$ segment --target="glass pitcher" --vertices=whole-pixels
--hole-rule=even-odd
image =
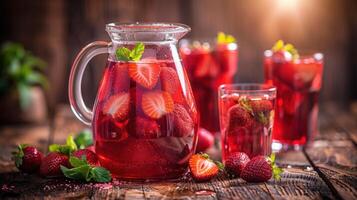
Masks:
[[[191,29],[187,26],[182,24],[148,23],[124,24],[111,23],[106,25],[106,30],[111,38],[112,42],[97,41],[88,45],[79,53],[74,62],[71,70],[69,82],[69,98],[72,110],[79,119],[84,123],[92,126],[95,142],[95,150],[100,160],[102,166],[110,170],[113,176],[122,179],[152,180],[159,179],[173,179],[181,177],[187,170],[188,160],[196,148],[197,140],[198,114],[188,78],[181,63],[176,44]],[[87,108],[83,100],[81,90],[81,82],[83,73],[90,59],[99,54],[109,53],[107,64],[98,91],[93,110]]]

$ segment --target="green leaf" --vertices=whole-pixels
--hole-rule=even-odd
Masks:
[[[269,123],[269,119],[268,118],[263,112],[259,112],[257,118],[258,116],[258,121],[264,125],[267,125]]]
[[[70,157],[69,161],[72,167],[78,167],[84,165],[88,165],[87,161],[86,160],[85,155],[84,158],[80,159],[74,156],[70,156]]]
[[[60,147],[61,146],[57,144],[53,144],[49,146],[49,151],[52,152],[59,152]]]
[[[130,53],[130,57],[132,61],[138,61],[140,60],[145,49],[145,47],[143,43],[141,41],[139,44],[138,42]]]
[[[254,115],[254,113],[252,107],[250,103],[250,100],[246,97],[242,97],[239,99],[239,103],[243,108],[244,109],[249,112],[253,117]]]
[[[68,178],[76,180],[89,181],[91,181],[88,178],[89,172],[91,171],[91,167],[88,165],[84,165],[77,167],[69,169],[61,165],[61,170],[64,175]]]
[[[130,60],[130,55],[131,51],[128,48],[124,47],[120,47],[122,48],[118,48],[116,51],[116,58],[121,61],[130,61],[131,59]]]
[[[299,57],[298,51],[297,50],[293,45],[288,43],[289,44],[284,44],[283,40],[278,40],[274,45],[272,48],[272,51],[275,52],[282,50],[290,53],[291,54],[293,59],[298,59]]]
[[[116,58],[121,61],[138,61],[140,60],[145,49],[145,47],[143,43],[141,42],[137,43],[136,43],[135,47],[131,50],[125,47],[121,47],[116,50]]]
[[[71,135],[67,137],[66,144],[70,149],[71,153],[72,152],[78,149],[76,144],[74,140],[72,135]]]
[[[88,129],[84,129],[86,130],[81,131],[75,138],[74,140],[76,144],[79,149],[83,149],[93,144],[93,139],[92,132]]]
[[[111,175],[109,171],[102,167],[94,167],[93,169],[92,167],[90,174],[91,172],[92,178],[93,180],[97,182],[107,182],[111,181]]]
[[[268,159],[268,161],[269,161],[272,168],[273,176],[274,179],[276,180],[280,180],[281,178],[281,172],[282,174],[284,170],[278,167],[275,162],[276,161],[276,157],[274,153],[272,153]]]
[[[218,44],[227,44],[236,42],[236,39],[231,35],[226,35],[225,33],[221,32],[220,31],[217,35],[217,36],[216,40]]]
[[[214,162],[218,167],[221,171],[223,171],[225,167],[224,164],[218,161],[214,161]]]
[[[17,150],[13,152],[12,153],[13,157],[11,158],[15,161],[15,165],[18,169],[22,164],[22,159],[24,155],[23,149],[29,145],[25,144],[20,144],[17,146]]]

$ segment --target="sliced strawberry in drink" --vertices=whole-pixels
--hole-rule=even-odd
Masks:
[[[171,94],[175,94],[175,93],[180,86],[180,82],[176,71],[174,68],[167,67],[163,67],[162,66],[160,75],[161,85],[164,91],[168,92]]]
[[[103,113],[109,115],[118,120],[124,120],[127,116],[129,110],[130,96],[128,93],[120,93],[110,97],[105,103],[103,109]]]
[[[137,117],[129,121],[129,126],[128,126],[130,135],[131,134],[138,138],[145,139],[154,139],[160,137],[161,133],[160,132],[160,128],[158,124],[157,124],[155,120],[145,118],[141,117]]]
[[[183,137],[194,133],[194,125],[193,121],[191,117],[185,108],[185,107],[179,104],[176,104],[174,107],[173,114],[172,112],[173,118],[173,124],[174,130],[173,132],[174,136],[179,137]]]
[[[129,75],[134,81],[138,83],[142,86],[146,88],[150,89],[154,88],[160,76],[161,66],[157,63],[130,63],[128,69]]]
[[[145,114],[150,117],[154,119],[158,119],[162,117],[162,116],[172,112],[174,108],[174,103],[170,94],[167,92],[161,91],[163,92],[157,91],[152,92],[144,93],[142,97],[142,108]]]
[[[128,91],[129,86],[130,82],[130,78],[128,72],[128,65],[127,63],[123,63],[117,62],[116,64],[112,66],[111,73],[112,84],[111,86],[114,93]]]

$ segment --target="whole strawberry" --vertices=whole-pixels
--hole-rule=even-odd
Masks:
[[[15,164],[17,168],[23,172],[30,173],[37,171],[40,167],[43,156],[43,154],[34,147],[33,146],[29,146],[25,144],[20,144],[22,145],[18,145],[18,149],[17,151],[13,153],[13,159],[15,160]]]
[[[88,149],[82,149],[75,151],[72,155],[80,159],[81,159],[84,155],[88,163],[89,164],[93,166],[98,166],[100,165],[99,162],[97,155],[92,151]]]
[[[40,168],[40,175],[46,177],[62,176],[63,175],[60,168],[61,165],[67,167],[71,166],[70,165],[69,160],[67,155],[57,152],[52,152],[47,155],[47,156],[43,158]]]
[[[225,162],[225,168],[228,173],[235,176],[239,177],[242,171],[250,160],[248,156],[248,155],[243,152],[236,152],[228,156]]]
[[[273,153],[270,158],[267,158],[263,156],[257,156],[250,160],[243,169],[241,173],[241,178],[248,182],[265,182],[269,180],[272,176],[273,175],[274,179],[278,180],[280,179],[280,175],[283,171],[283,170],[277,167],[275,163],[275,156]]]

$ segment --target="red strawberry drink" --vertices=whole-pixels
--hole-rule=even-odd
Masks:
[[[273,148],[278,150],[282,148],[293,148],[297,149],[312,140],[317,131],[318,103],[318,97],[322,82],[323,60],[323,55],[319,53],[304,55],[299,55],[291,44],[284,45],[283,41],[278,41],[272,50],[267,50],[265,53],[264,63],[266,83],[272,84],[277,87],[277,102],[276,113],[273,136],[274,143]]]
[[[93,111],[93,116],[83,104],[83,100],[78,91],[77,79],[70,78],[70,97],[72,108],[82,121],[93,126],[95,145],[95,151],[98,156],[100,164],[111,172],[114,177],[123,179],[140,180],[174,179],[182,176],[187,171],[189,158],[195,151],[197,140],[198,116],[193,96],[188,78],[182,66],[176,46],[176,42],[189,31],[189,27],[179,24],[147,23],[125,24],[113,24],[107,24],[106,29],[111,37],[112,43],[95,42],[86,47],[76,59],[72,72],[76,77],[77,69],[77,60],[100,52],[105,52],[109,53],[108,61],[101,81]],[[96,45],[100,45],[99,50],[88,53]]]
[[[237,152],[243,152],[252,158],[258,155],[269,155],[271,152],[271,143],[273,124],[276,89],[277,88],[262,84],[228,84],[219,87],[219,104],[222,145],[222,157],[224,162],[231,155]]]
[[[238,54],[237,45],[233,37],[228,35],[226,36],[222,33],[220,33],[216,43],[210,45],[209,43],[202,43],[195,41],[191,44],[183,42],[180,48],[180,53],[182,57],[183,63],[188,73],[197,105],[200,113],[200,126],[214,133],[215,132],[219,131],[219,126],[217,100],[217,89],[219,85],[232,83],[237,70]]]

